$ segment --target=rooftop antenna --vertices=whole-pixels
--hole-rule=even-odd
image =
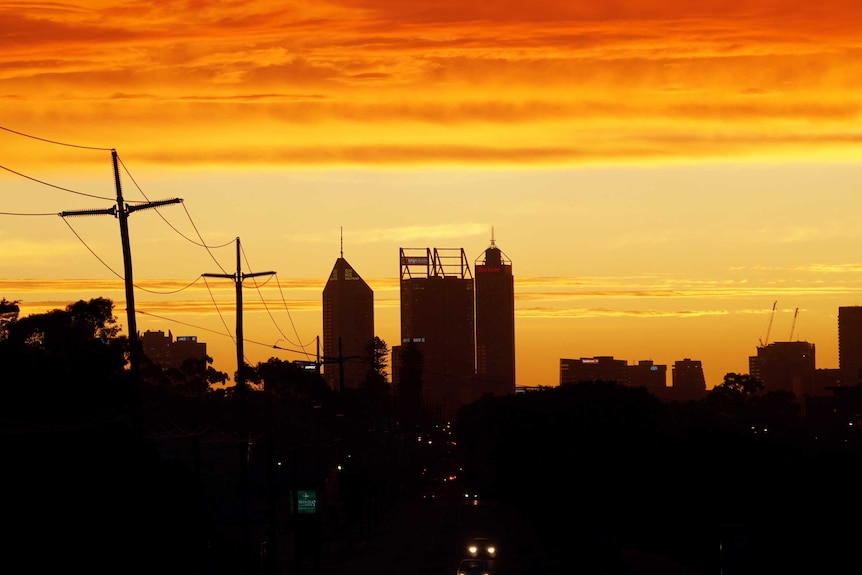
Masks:
[[[492,227],[491,234],[491,246],[495,246],[494,229],[493,225]]]
[[[343,227],[344,226],[340,227],[340,257],[343,258]]]

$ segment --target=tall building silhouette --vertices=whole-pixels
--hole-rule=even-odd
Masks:
[[[659,397],[664,397],[667,385],[667,365],[656,364],[651,360],[639,360],[637,364],[627,366],[628,376],[628,385],[634,387],[642,387],[647,389],[650,393]]]
[[[512,271],[512,263],[496,245],[492,229],[491,244],[474,263],[475,303],[476,370],[476,384],[482,392],[490,392],[496,395],[515,393],[515,336],[514,313],[514,279]]]
[[[706,393],[706,383],[701,361],[687,358],[681,360],[675,361],[672,367],[672,382],[671,393],[673,398],[679,400],[695,400],[702,399]]]
[[[366,347],[374,337],[374,322],[373,291],[349,263],[344,258],[342,249],[323,290],[322,298],[323,314],[323,378],[332,389],[357,388],[362,382],[367,372]]]
[[[464,401],[475,370],[474,305],[473,280],[464,250],[457,248],[400,248],[400,259],[401,347],[412,342],[422,352],[424,368],[423,379],[423,397],[427,406],[444,417],[451,417]]]
[[[838,357],[842,383],[849,386],[854,386],[862,382],[862,306],[841,306],[838,311]]]
[[[749,374],[762,382],[766,391],[790,391],[800,400],[807,395],[811,395],[815,387],[815,344],[803,341],[794,341],[790,342],[774,342],[767,345],[757,347],[757,356],[749,356]]]

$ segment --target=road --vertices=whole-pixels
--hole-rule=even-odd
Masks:
[[[442,498],[431,502],[420,501],[409,503],[394,511],[377,532],[369,540],[365,549],[354,554],[323,558],[321,572],[325,575],[396,575],[455,575],[457,564],[466,554],[467,540],[482,535],[496,541],[498,545],[498,556],[493,563],[496,575],[533,575],[551,572],[541,543],[532,528],[509,507],[496,501],[481,501],[469,505],[456,498]]]

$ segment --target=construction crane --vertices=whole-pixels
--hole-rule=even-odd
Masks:
[[[788,341],[792,341],[793,335],[795,328],[796,323],[796,319],[798,315],[799,308],[797,307],[795,310],[789,336]]]
[[[767,346],[772,325],[776,309],[777,301],[774,301],[772,308],[772,310],[769,321],[764,340],[760,340],[760,346],[763,347]]]

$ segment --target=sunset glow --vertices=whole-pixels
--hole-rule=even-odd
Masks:
[[[375,331],[392,346],[399,341],[398,248],[403,247],[461,247],[474,259],[494,240],[514,264],[518,385],[557,385],[560,359],[605,355],[669,365],[686,357],[702,361],[710,388],[728,372],[745,372],[778,302],[769,340],[803,339],[816,344],[818,368],[837,367],[837,307],[862,304],[862,98],[862,8],[852,0],[789,3],[770,0],[697,2],[629,0],[614,3],[550,0],[519,2],[346,0],[334,2],[263,1],[107,2],[0,2],[0,198],[0,297],[20,301],[22,314],[40,313],[84,298],[112,297],[121,324],[126,325],[122,254],[114,216],[57,217],[61,211],[110,209],[116,196],[110,149],[118,152],[123,193],[128,203],[180,198],[182,203],[134,213],[129,219],[139,329],[198,335],[222,371],[235,372],[233,283],[199,275],[237,271],[236,238],[241,238],[243,272],[275,271],[274,276],[244,283],[245,352],[250,363],[312,355],[321,329],[321,293],[340,251],[375,291]]]

